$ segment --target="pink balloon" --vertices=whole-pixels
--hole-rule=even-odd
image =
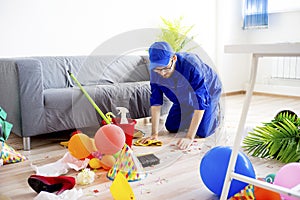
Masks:
[[[125,143],[125,136],[124,132],[121,128],[117,126],[112,124],[108,124],[101,127],[100,127],[96,133],[94,138],[96,147],[100,153],[108,155],[112,155],[116,153],[121,150]]]
[[[290,189],[300,184],[300,163],[290,163],[285,165],[276,173],[276,174],[273,185],[277,185],[282,186]],[[289,196],[284,194],[280,194],[282,195],[280,196],[286,200],[299,200],[298,198]]]

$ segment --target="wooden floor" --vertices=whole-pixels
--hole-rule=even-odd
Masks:
[[[211,148],[216,145],[225,145],[232,146],[242,108],[245,95],[232,95],[223,97],[224,122],[220,133],[210,138],[196,140],[189,151],[183,152],[175,148],[172,144],[178,136],[174,135],[165,135],[160,137],[165,144],[161,147],[139,147],[133,146],[132,149],[136,155],[147,152],[154,152],[162,161],[160,165],[145,170],[148,174],[146,178],[140,181],[130,182],[137,199],[176,199],[180,200],[185,199],[209,199],[213,200],[218,198],[209,191],[202,182],[199,173],[199,167],[200,161],[204,154]],[[26,151],[18,150],[29,159],[23,162],[12,164],[8,164],[0,167],[0,200],[5,199],[19,200],[28,199],[33,199],[37,194],[28,186],[27,181],[28,177],[34,172],[30,164],[41,166],[48,163],[52,163],[60,159],[68,150],[61,146],[60,147],[59,142],[68,139],[69,133],[65,134],[61,133],[60,135],[51,136],[47,135],[32,138],[32,151]],[[255,126],[260,125],[261,122],[268,122],[275,116],[278,111],[285,109],[290,109],[300,115],[300,98],[257,95],[253,95],[245,129],[250,129]],[[106,178],[107,171],[99,170],[96,173],[96,178],[93,184],[85,186],[75,185],[76,189],[82,189],[85,195],[79,199],[113,199],[109,190],[112,182]],[[283,164],[273,160],[266,160],[249,157],[255,169],[257,177],[264,177],[270,173],[276,173]],[[12,134],[6,143],[17,149],[20,149],[21,139]],[[139,120],[136,128],[140,129],[149,134],[151,126],[143,123],[143,120]],[[67,175],[75,177],[79,173],[71,169]]]

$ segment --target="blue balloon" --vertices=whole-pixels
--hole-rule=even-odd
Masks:
[[[202,159],[200,163],[200,174],[203,182],[208,189],[218,196],[221,196],[223,186],[231,154],[232,150],[231,147],[223,146],[218,146],[213,148],[206,153]],[[234,172],[244,175],[248,177],[255,178],[255,172],[252,164],[246,155],[239,151]],[[231,197],[245,188],[248,184],[234,179],[231,182],[231,184],[227,198]]]

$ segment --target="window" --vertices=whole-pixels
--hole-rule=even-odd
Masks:
[[[268,0],[244,0],[243,13],[243,29],[266,28],[268,27]]]

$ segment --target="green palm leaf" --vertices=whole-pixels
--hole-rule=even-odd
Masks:
[[[296,114],[291,111],[279,112],[272,121],[268,123],[263,123],[262,122],[263,126],[258,126],[251,132],[244,138],[243,143],[243,149],[251,155],[256,157],[267,158],[272,158],[280,161],[284,163],[295,162],[300,162],[300,121]]]

